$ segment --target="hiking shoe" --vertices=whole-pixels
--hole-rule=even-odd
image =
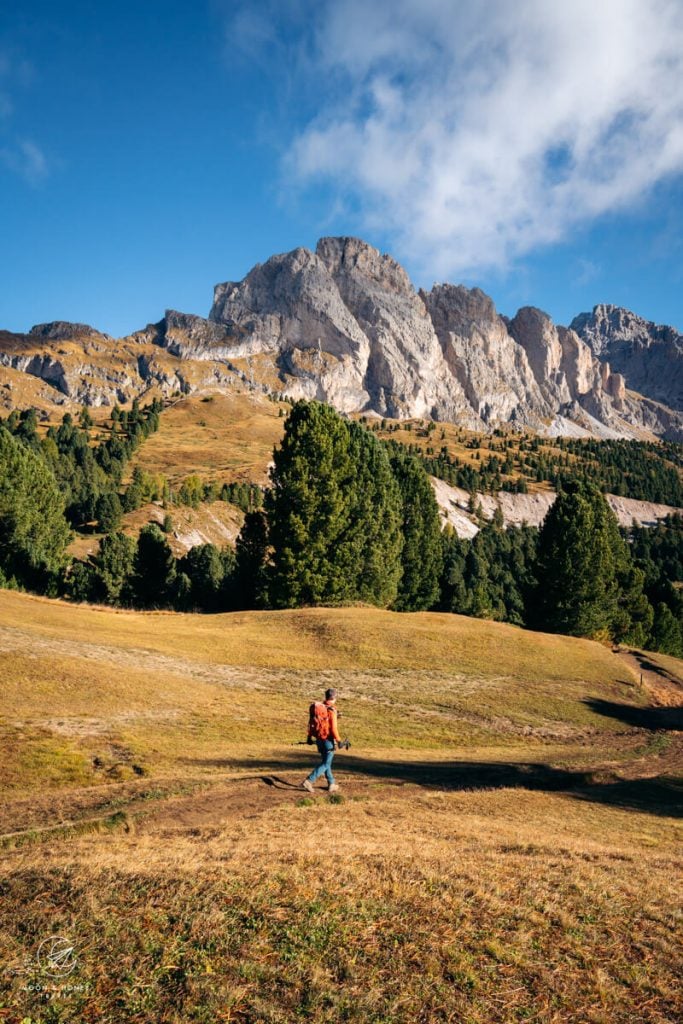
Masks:
[[[314,788],[311,782],[307,778],[302,784],[302,788],[311,794],[314,793]]]
[[[332,794],[338,792],[340,788],[338,784],[334,783],[328,787],[328,793]]]

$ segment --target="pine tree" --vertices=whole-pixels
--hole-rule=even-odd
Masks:
[[[101,494],[97,501],[95,511],[95,516],[98,521],[100,530],[106,533],[110,533],[116,530],[120,524],[122,513],[121,503],[117,493],[111,490],[108,490]]]
[[[349,582],[349,595],[355,599],[385,607],[393,603],[398,595],[402,571],[401,554],[404,542],[402,531],[402,502],[400,490],[384,447],[370,431],[359,424],[351,422],[349,426],[351,460],[354,470],[348,489],[350,508],[349,524],[340,543],[338,553],[339,563]]]
[[[235,553],[235,561],[232,584],[228,594],[229,606],[241,609],[248,609],[266,606],[268,602],[266,561],[267,563],[268,529],[265,515],[262,511],[248,512],[236,542]]]
[[[652,646],[656,650],[679,658],[683,657],[683,628],[666,604],[662,602],[655,608],[654,621],[652,632]]]
[[[354,596],[349,580],[339,559],[340,544],[350,524],[351,508],[349,493],[353,478],[348,424],[330,407],[317,403],[296,402],[286,422],[284,437],[280,447],[274,451],[274,464],[271,474],[272,485],[265,502],[269,526],[269,543],[273,551],[269,585],[270,602],[276,607],[338,603]]]
[[[218,609],[225,568],[221,553],[215,545],[208,543],[192,547],[178,563],[178,571],[185,574],[189,579],[191,588],[190,595],[190,605],[206,611],[214,611]]]
[[[398,483],[401,497],[403,545],[401,556],[402,573],[394,608],[403,611],[413,611],[429,609],[437,604],[440,594],[440,582],[443,570],[443,552],[440,513],[430,481],[420,461],[413,456],[396,451],[391,460],[391,466]]]
[[[41,457],[18,441],[5,428],[0,428],[0,570],[6,579],[15,578],[23,586],[43,588],[60,572],[64,564],[64,551],[71,536],[65,517],[64,501],[52,473]]]
[[[441,593],[439,607],[442,611],[458,613],[464,613],[466,600],[465,573],[465,564],[468,542],[460,538],[451,526],[447,526],[443,533],[442,539],[443,555],[443,570],[441,584]]]
[[[134,571],[132,581],[132,591],[134,602],[144,608],[167,607],[173,602],[176,569],[176,561],[164,534],[155,522],[143,527],[139,534],[134,563]]]
[[[604,497],[595,487],[567,480],[546,517],[540,532],[536,573],[538,581],[531,616],[540,627],[550,631],[588,637],[612,636],[618,619],[619,605],[619,589],[618,574],[622,555],[617,544],[619,537],[616,520]]]
[[[93,560],[93,577],[92,599],[114,605],[127,603],[130,598],[130,586],[136,550],[135,540],[119,531],[103,537],[100,542],[98,553]]]
[[[274,454],[273,485],[264,502],[269,524],[268,543],[272,552],[268,592],[272,605],[329,604],[360,600],[386,606],[397,597],[400,571],[402,501],[385,449],[363,425],[348,422],[326,405],[296,402],[286,424],[283,444]]]

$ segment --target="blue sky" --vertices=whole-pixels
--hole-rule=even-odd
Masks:
[[[459,2],[455,0],[251,0],[154,0],[108,3],[22,1],[0,11],[0,228],[4,256],[0,292],[0,328],[19,331],[51,319],[78,320],[119,336],[159,319],[167,307],[207,315],[215,282],[242,278],[254,263],[327,234],[356,234],[401,260],[418,286],[449,280],[483,287],[506,315],[529,303],[545,309],[561,324],[603,300],[626,306],[653,320],[683,326],[683,4],[678,0],[579,0],[570,5],[551,5],[542,0]]]

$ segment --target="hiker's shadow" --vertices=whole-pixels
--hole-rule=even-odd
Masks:
[[[274,775],[261,775],[259,777],[262,782],[270,788],[279,789],[299,791],[301,790],[301,783],[294,783]]]

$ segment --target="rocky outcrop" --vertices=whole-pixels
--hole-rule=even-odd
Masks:
[[[505,527],[515,527],[523,525],[540,526],[557,498],[554,491],[548,490],[529,494],[514,494],[506,492],[495,494],[475,494],[475,504],[480,507],[484,518],[490,521],[498,509],[501,513]],[[478,521],[468,510],[473,497],[465,490],[452,486],[436,478],[431,478],[432,487],[441,512],[443,525],[449,524],[460,537],[471,539],[480,529]],[[608,494],[605,498],[621,526],[629,528],[634,522],[641,526],[655,526],[660,521],[672,515],[681,515],[681,509],[665,505]]]
[[[593,353],[601,359],[608,360],[611,366],[623,376],[628,388],[676,410],[683,410],[683,337],[674,327],[657,325],[621,307],[606,304],[595,306],[592,313],[582,313],[573,320],[571,326],[590,347]]]
[[[272,353],[283,378],[286,393],[329,401],[343,411],[370,411],[398,418],[427,416],[464,421],[473,427],[480,426],[458,383],[449,372],[425,304],[396,260],[354,238],[323,238],[314,253],[302,248],[273,258],[253,269],[241,283],[230,282],[216,286],[210,319],[227,325],[236,339],[232,355]]]
[[[607,430],[603,436],[637,436],[644,431],[660,434],[672,440],[683,440],[683,417],[668,410],[659,410],[654,403],[645,403],[637,396],[628,394],[624,374],[612,372],[610,363],[597,357],[590,346],[572,329],[554,325],[548,315],[533,307],[523,307],[509,323],[510,332],[525,350],[542,394],[555,413],[572,420],[596,433],[591,427],[591,418]]]
[[[0,364],[11,368],[16,369],[40,378],[53,386],[64,395],[70,396],[70,387],[64,366],[59,360],[46,353],[41,355],[15,354],[0,351]]]
[[[479,426],[460,384],[450,373],[423,297],[415,291],[404,269],[391,257],[354,238],[322,238],[315,253],[324,263],[336,285],[342,300],[367,339],[369,355],[363,384],[370,397],[369,408],[380,414],[398,418],[426,416],[446,420],[465,419],[473,425]]]
[[[74,338],[99,337],[107,338],[110,337],[85,324],[58,321],[35,325],[30,329],[29,334],[34,337],[52,341],[70,340]]]
[[[421,292],[441,345],[448,367],[460,384],[469,403],[485,425],[511,421],[519,426],[540,427],[542,418],[551,414],[552,407],[543,397],[523,347],[509,334],[506,323],[497,313],[493,301],[480,290],[445,284],[436,285],[429,293]]]
[[[242,281],[217,285],[209,319],[226,330],[226,340],[209,345],[214,355],[229,358],[256,355],[272,357],[286,395],[326,400],[343,411],[363,411],[396,418],[423,417],[454,421],[479,431],[506,424],[553,433],[555,422],[576,423],[582,431],[610,436],[650,436],[650,431],[674,438],[683,435],[683,421],[641,404],[636,396],[629,396],[623,373],[615,373],[574,330],[558,326],[542,311],[526,306],[510,321],[498,315],[490,298],[479,290],[445,284],[417,293],[401,265],[359,239],[321,238],[314,252],[300,248],[256,266]]]

